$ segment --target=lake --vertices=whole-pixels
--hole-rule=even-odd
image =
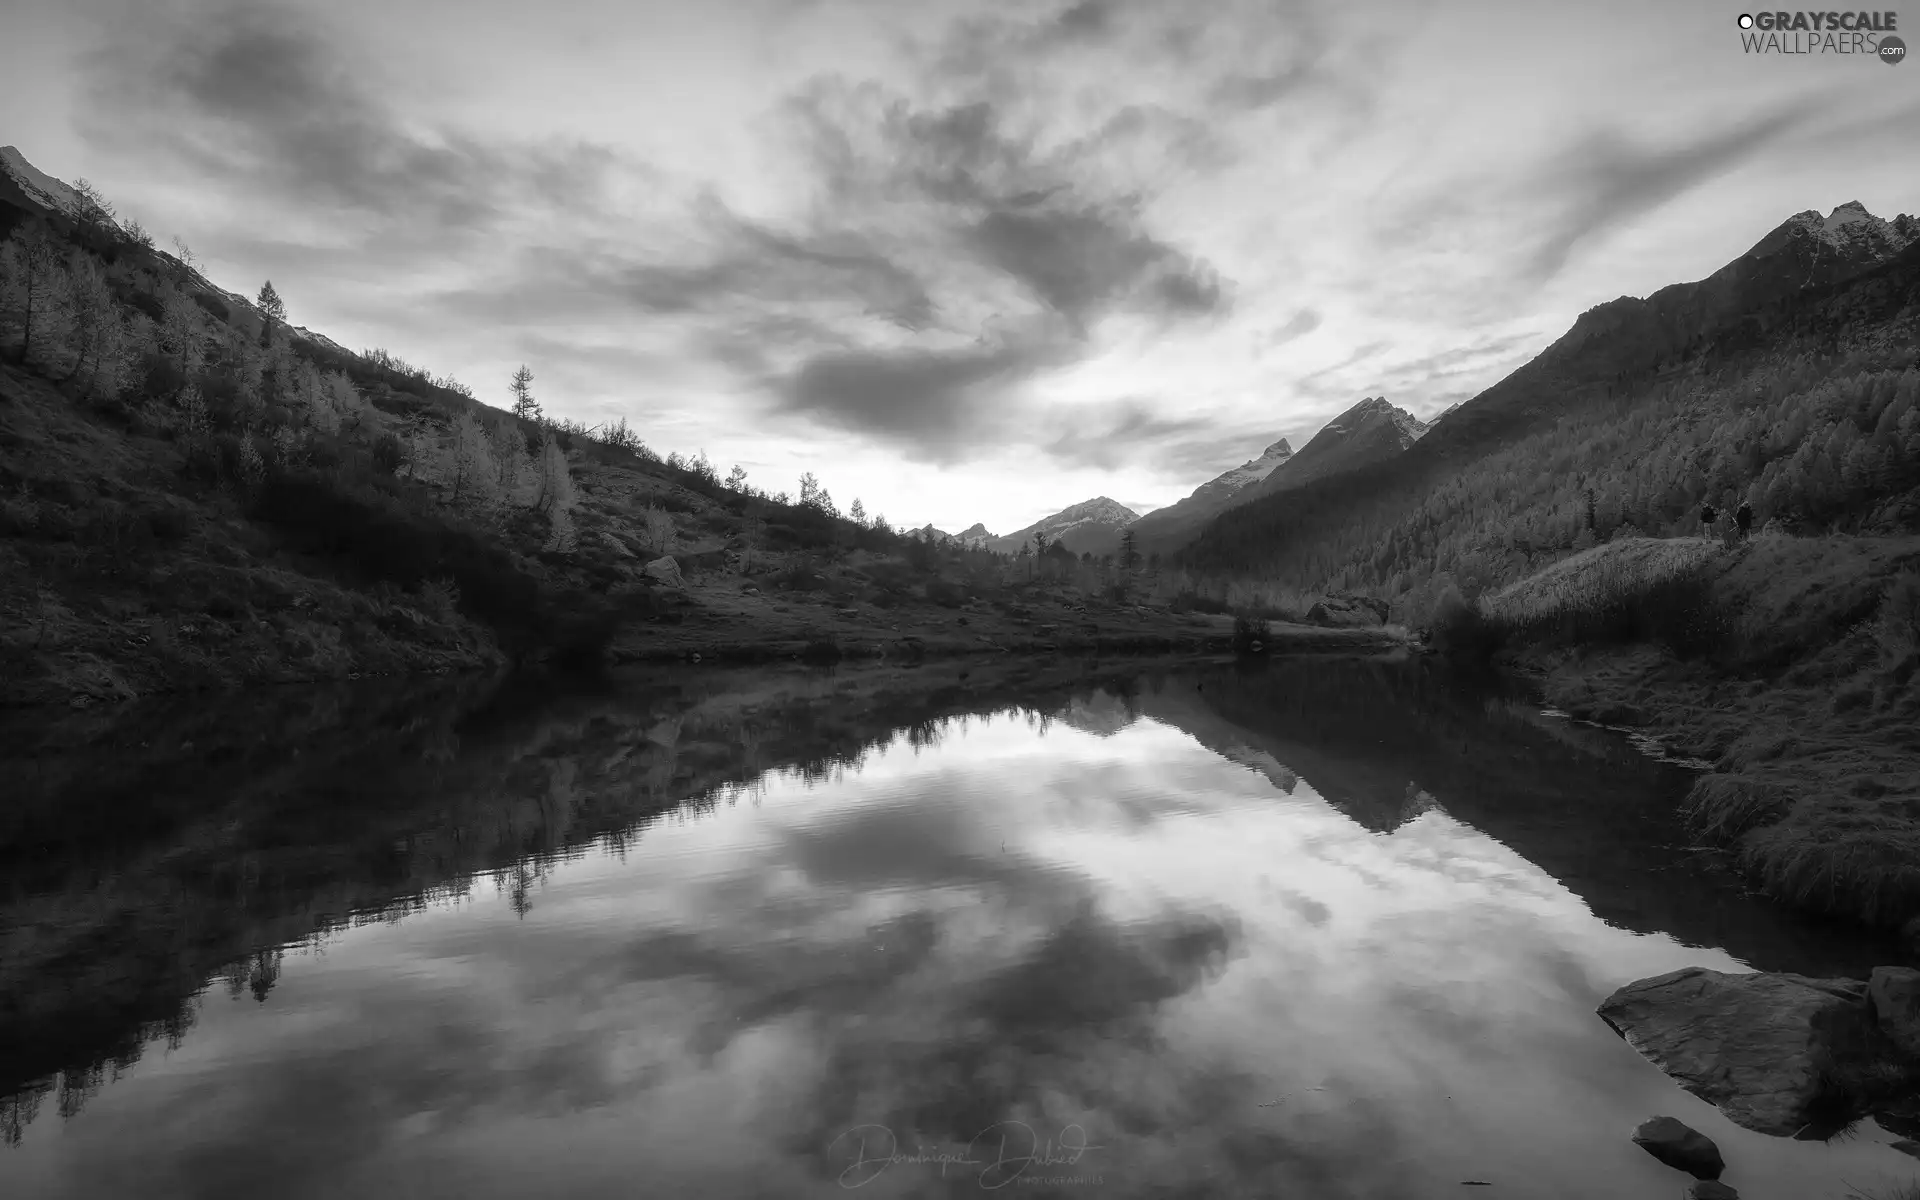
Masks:
[[[1899,953],[1875,936],[1804,917],[1744,893],[1714,853],[1690,846],[1671,814],[1690,777],[1608,732],[1554,718],[1511,690],[1393,662],[1098,663],[1059,661],[908,669],[652,671],[586,685],[517,679],[384,681],[3,718],[0,822],[0,1194],[9,1197],[934,1197],[1007,1190],[1025,1196],[1678,1197],[1688,1181],[1629,1142],[1646,1116],[1673,1114],[1716,1139],[1748,1200],[1835,1198],[1920,1175],[1871,1122],[1829,1143],[1771,1138],[1739,1129],[1646,1063],[1593,1013],[1619,984],[1686,965],[1860,976]]]

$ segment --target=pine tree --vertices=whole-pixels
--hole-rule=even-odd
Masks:
[[[1135,532],[1129,527],[1123,531],[1121,536],[1119,561],[1123,570],[1131,571],[1138,566],[1140,559],[1137,549]]]
[[[510,383],[513,398],[512,411],[515,416],[522,419],[537,422],[541,421],[543,416],[541,408],[534,398],[531,389],[533,374],[528,366],[523,364],[514,374]]]
[[[267,317],[275,321],[284,321],[286,317],[285,305],[269,280],[264,283],[256,298],[256,304]]]

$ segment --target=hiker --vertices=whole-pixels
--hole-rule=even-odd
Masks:
[[[1703,536],[1710,541],[1713,536],[1713,529],[1717,514],[1713,506],[1709,503],[1703,503],[1700,513],[1700,517],[1703,528]]]
[[[1740,540],[1744,541],[1749,537],[1753,519],[1753,511],[1750,503],[1743,501],[1738,507],[1735,514],[1735,520]]]

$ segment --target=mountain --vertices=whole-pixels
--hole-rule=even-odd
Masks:
[[[1215,477],[1175,504],[1143,515],[1133,526],[1142,553],[1181,545],[1208,520],[1243,497],[1248,489],[1266,478],[1294,456],[1288,440],[1283,438],[1270,445],[1258,456]]]
[[[986,528],[982,523],[976,522],[975,524],[955,535],[955,539],[969,547],[980,547],[993,540],[994,536]]]
[[[1241,498],[1245,501],[1303,486],[1307,483],[1398,456],[1420,439],[1430,426],[1381,397],[1366,398],[1325,425],[1301,450],[1264,477]]]
[[[1049,541],[1058,543],[1076,555],[1089,552],[1097,556],[1115,553],[1118,549],[1121,531],[1139,519],[1139,514],[1109,498],[1102,496],[1071,506],[1011,534],[989,540],[985,547],[999,553],[1014,554],[1031,541],[1035,533],[1044,531]]]
[[[71,186],[38,170],[12,145],[0,146],[0,199],[28,213],[35,210],[72,217],[79,214],[81,206],[78,194]]]
[[[1819,522],[1901,522],[1908,471],[1920,471],[1920,441],[1909,445],[1906,369],[1920,353],[1920,222],[1905,214],[1888,222],[1849,202],[1825,216],[1805,211],[1782,222],[1744,254],[1704,279],[1596,305],[1536,357],[1435,422],[1400,453],[1247,500],[1215,517],[1181,556],[1186,567],[1261,575],[1285,586],[1367,588],[1392,597],[1462,574],[1483,586],[1511,578],[1539,559],[1622,528],[1649,533],[1680,532],[1702,496],[1747,498],[1760,514]]]

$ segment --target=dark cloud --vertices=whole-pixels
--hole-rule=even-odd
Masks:
[[[1223,300],[1220,284],[1205,267],[1185,263],[1168,247],[1094,210],[1036,211],[1002,206],[987,212],[967,233],[983,259],[1022,282],[1078,330],[1130,288],[1146,281],[1141,307],[1166,314],[1206,314],[1218,308]]]
[[[381,225],[454,232],[488,225],[514,205],[563,208],[593,202],[608,172],[623,164],[614,150],[585,144],[508,145],[449,131],[413,131],[380,100],[377,82],[357,74],[352,55],[289,11],[235,5],[171,20],[150,11],[131,21],[87,59],[79,125],[95,143],[170,170],[190,169],[197,179],[289,212],[348,210]]]
[[[998,438],[1013,388],[1058,360],[1048,347],[1016,344],[984,344],[956,349],[914,348],[834,351],[810,357],[778,386],[777,403],[782,411],[806,415],[831,426],[898,445],[917,459],[940,462],[958,461],[982,443]]]
[[[1637,142],[1613,130],[1596,130],[1579,137],[1543,169],[1541,189],[1565,198],[1559,219],[1540,234],[1524,270],[1529,281],[1545,281],[1560,272],[1577,246],[1724,174],[1759,153],[1810,118],[1809,108],[1794,105],[1664,147]]]
[[[1324,318],[1319,311],[1311,307],[1303,307],[1279,327],[1269,334],[1266,341],[1268,346],[1277,346],[1287,343],[1312,332],[1320,327]]]

